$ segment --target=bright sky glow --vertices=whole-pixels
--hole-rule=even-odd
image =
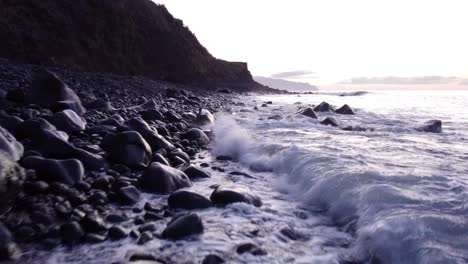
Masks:
[[[195,34],[199,40],[215,57],[232,61],[246,61],[253,75],[270,76],[280,73],[300,71],[314,73],[287,77],[287,79],[305,81],[315,84],[324,85],[342,82],[356,77],[376,78],[379,82],[389,76],[404,77],[408,80],[413,77],[432,76],[457,77],[462,82],[468,79],[468,1],[464,0],[341,0],[293,0],[289,1],[269,0],[238,0],[234,1],[214,0],[154,0],[159,3],[163,3],[174,16],[181,19]]]

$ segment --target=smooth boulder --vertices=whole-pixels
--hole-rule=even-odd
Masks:
[[[182,188],[191,186],[190,180],[184,172],[166,165],[157,162],[153,162],[145,171],[139,180],[141,187],[145,190],[149,192],[159,193],[164,194],[168,194],[172,192]]]
[[[196,119],[196,123],[200,124],[201,125],[213,124],[214,122],[214,117],[211,113],[211,112],[206,109],[200,109],[200,111],[199,111]]]
[[[211,176],[211,174],[198,166],[192,164],[183,169],[184,173],[191,179],[202,178],[210,178]]]
[[[165,229],[162,234],[163,238],[176,240],[181,239],[187,236],[203,233],[204,227],[201,219],[198,215],[194,213],[189,214],[181,215],[175,217],[170,221]]]
[[[262,203],[259,197],[253,195],[232,190],[220,187],[217,187],[212,193],[210,197],[211,201],[216,205],[224,206],[229,204],[234,203],[240,202],[250,204],[259,207],[263,204]]]
[[[148,123],[141,118],[133,118],[126,121],[120,128],[120,130],[125,131],[135,131],[139,132],[142,136],[148,143],[151,147],[154,152],[160,149],[171,150],[175,148],[174,145],[167,140],[162,136],[158,134],[157,130],[149,126]]]
[[[442,131],[442,121],[440,120],[430,120],[426,122],[421,126],[416,130],[418,130],[424,132],[437,133],[441,133]]]
[[[336,109],[335,113],[339,114],[350,115],[354,115],[355,113],[351,107],[349,105],[345,104],[343,106],[337,109]]]
[[[299,113],[305,116],[315,119],[317,119],[317,116],[315,112],[312,108],[308,107],[307,108],[300,110],[300,112]]]
[[[20,253],[20,251],[16,244],[14,243],[12,234],[11,233],[0,221],[0,261],[14,260],[18,258]]]
[[[81,181],[84,175],[84,168],[80,160],[75,159],[61,160],[47,159],[39,157],[31,156],[23,159],[21,163],[24,167],[28,169],[32,169],[36,171],[36,175],[42,180],[49,182],[58,182],[73,185]]]
[[[189,210],[194,209],[202,209],[211,207],[212,203],[209,199],[202,195],[197,193],[184,190],[179,190],[172,193],[168,198],[168,205],[172,208],[187,209]]]
[[[195,141],[201,146],[209,144],[210,140],[206,134],[200,129],[196,128],[192,128],[181,134],[181,139],[186,139],[190,141]]]
[[[325,102],[321,102],[319,105],[315,106],[313,110],[316,112],[332,112],[336,111],[334,109],[329,103]]]
[[[83,119],[76,113],[72,110],[67,109],[62,111],[55,114],[52,118],[52,122],[55,126],[58,129],[64,131],[68,133],[78,132],[84,130],[86,125],[86,121]]]
[[[102,147],[108,152],[110,161],[116,163],[124,164],[130,167],[135,167],[144,166],[148,165],[151,160],[152,150],[150,146],[144,138],[138,132],[134,131],[127,131],[116,134],[108,133],[104,138],[102,143]]]

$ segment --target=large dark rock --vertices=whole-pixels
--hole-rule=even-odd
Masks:
[[[213,192],[210,197],[211,200],[214,204],[222,206],[233,203],[241,202],[253,205],[257,207],[261,207],[262,203],[259,197],[253,195],[219,187],[217,187]]]
[[[207,208],[212,206],[212,202],[207,198],[200,194],[188,191],[183,190],[179,190],[172,193],[168,198],[168,204],[171,208],[190,209],[188,210],[195,209],[200,209]]]
[[[85,231],[84,233],[83,229],[79,223],[75,221],[72,222],[63,224],[60,228],[60,232],[62,239],[63,243],[70,244],[78,242],[85,236]]]
[[[78,101],[58,101],[51,106],[51,110],[52,110],[55,112],[57,112],[65,110],[71,110],[75,112],[77,114],[81,116],[86,112],[84,107],[80,104],[82,103]]]
[[[114,109],[110,102],[100,98],[86,104],[86,108],[90,109],[105,110],[112,110]]]
[[[339,114],[352,115],[356,114],[355,113],[353,110],[349,105],[345,104],[342,107],[338,108],[335,112]]]
[[[315,119],[317,119],[317,116],[313,109],[309,107],[306,108],[301,110],[300,109],[299,113],[305,116]]]
[[[202,262],[202,264],[221,264],[226,262],[220,257],[216,255],[212,254],[205,256]]]
[[[176,240],[192,235],[199,234],[203,233],[204,229],[203,224],[201,219],[198,215],[194,213],[189,214],[181,215],[175,217],[170,221],[165,229],[162,234],[163,238]]]
[[[181,134],[181,139],[186,139],[190,141],[195,141],[201,146],[208,144],[210,141],[207,135],[201,130],[197,128],[192,128],[187,131]]]
[[[54,73],[47,71],[43,71],[37,75],[36,78],[30,88],[26,93],[26,102],[32,104],[44,105],[49,107],[52,106],[58,102],[64,102],[62,101],[73,103],[80,108],[79,112],[83,113],[85,111],[81,105],[81,101],[75,92],[71,89],[61,80]]]
[[[142,188],[147,191],[152,192],[167,194],[179,189],[182,188],[191,186],[190,180],[185,173],[179,170],[166,165],[161,164],[154,161],[145,171],[141,177],[139,181]]]
[[[198,166],[192,164],[183,169],[183,170],[186,175],[191,179],[202,178],[209,178],[211,177],[210,173],[204,170]]]
[[[17,161],[22,157],[24,149],[22,144],[15,139],[7,130],[2,127],[0,127],[0,152],[3,152],[7,158],[8,158],[14,161]]]
[[[15,198],[21,189],[26,176],[23,168],[18,165],[15,161],[8,157],[2,152],[0,152],[0,214],[2,213],[11,207],[13,199]]]
[[[148,143],[153,151],[156,151],[160,149],[171,150],[175,147],[167,140],[162,136],[158,134],[157,130],[149,126],[143,119],[139,118],[133,118],[128,120],[124,123],[120,129],[126,131],[135,131],[139,132],[142,136]]]
[[[161,112],[160,112],[156,109],[147,109],[145,110],[139,112],[139,113],[143,119],[148,120],[162,120],[163,118],[163,116]]]
[[[314,111],[317,112],[333,112],[335,111],[333,107],[329,104],[326,102],[321,102],[320,104],[314,107]]]
[[[134,131],[127,131],[116,134],[110,133],[106,135],[102,143],[102,147],[107,151],[109,155],[109,159],[111,162],[123,164],[130,167],[135,167],[144,166],[148,165],[151,160],[152,150],[150,146],[142,136],[138,132]]]
[[[18,258],[20,253],[20,251],[16,244],[14,243],[12,234],[11,233],[0,221],[0,262],[10,260],[14,260]]]
[[[42,118],[34,118],[25,121],[19,124],[16,129],[16,134],[15,134],[18,139],[22,139],[26,138],[30,139],[35,143],[42,138],[42,137],[47,129],[47,133],[56,137],[62,139],[66,141],[68,140],[68,135],[62,131],[58,131],[56,127],[46,120]]]
[[[131,205],[137,203],[140,199],[140,192],[134,186],[130,185],[130,186],[121,187],[118,191],[117,193],[119,198],[122,203]]]
[[[71,185],[81,181],[84,175],[84,168],[80,160],[75,159],[61,160],[47,159],[39,157],[30,156],[23,159],[21,163],[24,167],[28,169],[32,169],[36,171],[36,175],[42,180],[49,182],[59,182]]]
[[[253,255],[258,256],[267,255],[267,251],[257,245],[252,243],[245,243],[237,246],[236,251],[239,254],[249,253]]]
[[[418,128],[416,129],[423,132],[440,133],[442,132],[442,121],[440,120],[430,120],[428,121]]]
[[[46,157],[50,158],[61,159],[77,159],[81,161],[85,167],[93,170],[101,168],[105,166],[105,162],[103,158],[99,155],[91,153],[82,149],[72,146],[70,143],[63,139],[58,137],[53,131],[47,130],[43,130],[37,132],[38,139],[35,147],[38,151]]]
[[[55,125],[57,129],[64,131],[68,133],[78,132],[84,130],[86,125],[86,122],[72,110],[67,109],[57,113],[53,116],[52,121],[54,125]]]
[[[335,118],[331,117],[326,117],[325,119],[320,122],[320,124],[324,125],[328,125],[336,127],[340,126],[339,125],[339,124],[336,120]]]

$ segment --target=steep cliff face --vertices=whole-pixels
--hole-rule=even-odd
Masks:
[[[23,0],[0,0],[0,56],[18,62],[62,66],[78,70],[116,73],[126,75],[139,75],[167,81],[186,83],[216,82],[229,83],[254,83],[246,63],[228,62],[214,58],[198,41],[195,36],[180,20],[173,17],[164,6],[156,4],[149,0],[43,0],[39,1]]]

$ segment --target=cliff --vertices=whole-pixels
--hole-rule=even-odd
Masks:
[[[46,0],[42,1],[20,0],[0,0],[0,56],[15,62],[60,66],[76,70],[113,73],[124,75],[138,75],[166,81],[181,83],[221,83],[231,87],[240,84],[243,88],[250,85],[259,86],[253,80],[246,63],[224,61],[213,57],[198,41],[194,34],[179,19],[175,19],[164,6],[156,4],[149,0]]]

